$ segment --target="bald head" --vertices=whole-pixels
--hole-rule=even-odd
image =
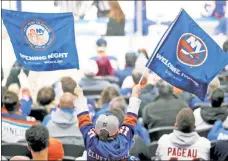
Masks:
[[[178,114],[176,118],[176,126],[178,130],[184,133],[190,133],[194,131],[195,127],[195,119],[193,113],[193,111],[189,108],[185,108],[181,110]]]
[[[60,99],[60,103],[59,104],[60,108],[74,108],[73,99],[74,101],[75,96],[72,94],[68,92],[64,93]]]

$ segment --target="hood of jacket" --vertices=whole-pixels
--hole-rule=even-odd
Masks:
[[[227,118],[228,114],[228,109],[225,107],[212,108],[208,107],[205,107],[201,108],[201,116],[205,122],[209,123],[210,124],[214,124],[217,120],[221,120],[222,122]]]
[[[74,109],[57,109],[57,110],[52,112],[51,115],[52,121],[62,128],[68,128],[73,125],[76,124],[78,124],[78,120],[75,113]]]
[[[131,149],[133,147],[134,143],[133,139],[130,144],[126,139],[122,139],[120,135],[120,137],[118,136],[114,141],[108,142],[99,141],[98,145],[100,149],[101,152],[102,150],[103,155],[105,158],[109,158],[116,159],[121,158],[127,155],[128,155],[129,149]]]
[[[169,134],[171,135],[170,140],[173,145],[179,147],[185,147],[193,145],[200,137],[195,131],[191,133],[184,133],[177,130],[174,130],[173,133]]]

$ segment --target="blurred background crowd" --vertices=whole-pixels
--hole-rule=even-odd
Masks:
[[[221,47],[224,51],[228,53],[228,38],[227,1],[121,1],[17,1],[3,1],[2,8],[34,12],[73,12],[75,19],[76,42],[80,63],[80,70],[70,70],[46,72],[36,72],[24,70],[17,62],[7,33],[3,25],[3,40],[1,73],[2,89],[2,142],[3,154],[7,159],[17,155],[22,155],[31,157],[26,150],[24,143],[29,140],[29,136],[25,135],[25,130],[36,124],[43,125],[30,130],[30,135],[35,135],[33,130],[39,130],[52,139],[53,150],[49,144],[50,154],[59,159],[70,160],[82,156],[85,149],[82,135],[79,129],[73,101],[74,90],[77,85],[82,88],[87,99],[91,119],[95,122],[99,115],[110,112],[123,122],[126,110],[133,87],[142,79],[141,103],[137,123],[135,127],[135,144],[129,153],[143,160],[154,159],[156,150],[159,145],[158,141],[162,135],[173,133],[177,115],[182,109],[187,108],[191,109],[194,121],[186,123],[194,126],[198,134],[212,144],[210,152],[212,160],[228,160],[228,154],[220,156],[221,144],[228,152],[228,67],[222,70],[218,76],[210,83],[205,100],[201,101],[195,96],[172,86],[163,81],[154,73],[148,70],[143,74],[147,62],[153,50],[161,36],[178,13],[180,8],[184,8],[196,21]],[[21,131],[12,131],[7,121],[15,122],[15,127],[19,124],[26,124]],[[8,152],[8,148],[16,149]],[[13,135],[8,135],[10,130]],[[46,127],[48,131],[41,128]]]

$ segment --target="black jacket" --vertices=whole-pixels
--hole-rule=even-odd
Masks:
[[[154,86],[150,84],[148,85],[144,88],[142,88],[141,93],[139,98],[141,99],[141,103],[140,105],[138,117],[143,117],[143,111],[146,105],[154,101],[154,100],[157,96],[157,95],[154,91]]]
[[[211,160],[218,161],[218,160],[221,161],[227,161],[228,159],[228,140],[219,140],[215,145],[211,147],[210,152],[210,156]]]
[[[204,121],[210,124],[214,124],[216,122],[214,121],[221,120],[223,123],[224,119],[225,121],[228,115],[227,107],[217,107],[219,108],[211,107],[202,107],[201,110],[201,116]]]
[[[176,118],[177,113],[182,109],[188,107],[187,103],[185,101],[178,99],[178,97],[174,95],[170,95],[166,96],[158,96],[155,100],[155,101],[145,106],[145,108],[143,116],[143,120],[144,126],[148,129],[164,126],[172,126],[175,124]]]

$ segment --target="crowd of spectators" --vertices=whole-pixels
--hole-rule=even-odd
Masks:
[[[84,148],[84,154],[81,154],[78,159],[87,159],[92,158],[96,160],[101,160],[105,158],[111,159],[128,157],[131,160],[148,160],[156,158],[160,160],[181,159],[228,160],[228,116],[227,73],[226,69],[210,83],[204,102],[191,94],[176,88],[161,79],[154,73],[147,71],[143,74],[146,62],[149,58],[146,49],[141,49],[127,52],[125,56],[125,69],[119,69],[117,63],[117,59],[106,52],[107,42],[103,37],[96,41],[98,55],[88,60],[88,67],[83,70],[84,75],[78,83],[70,77],[64,77],[50,85],[42,87],[34,98],[30,90],[30,85],[28,81],[29,72],[25,71],[22,67],[13,68],[7,81],[7,85],[2,88],[2,138],[3,144],[12,143],[27,144],[31,156],[22,156],[19,154],[6,159],[17,160],[64,160],[65,152],[64,145],[76,145]],[[173,129],[161,135],[154,141],[154,134],[150,132],[156,129],[169,129]],[[150,147],[157,145],[154,155]],[[224,51],[227,51],[227,41],[224,44]],[[139,86],[138,83],[142,76],[142,80]],[[200,134],[203,130],[206,134]],[[95,155],[94,151],[99,154]]]

